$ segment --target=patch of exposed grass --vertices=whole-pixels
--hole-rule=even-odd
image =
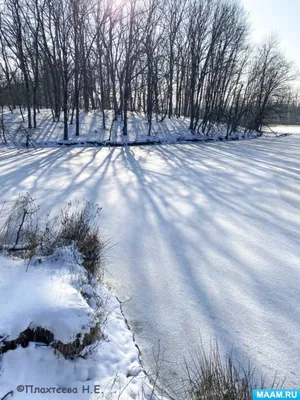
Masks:
[[[81,254],[83,258],[83,265],[90,277],[102,278],[104,269],[104,255],[106,248],[106,244],[101,237],[99,223],[101,208],[96,204],[86,201],[81,202],[67,203],[62,209],[58,217],[50,218],[48,214],[45,218],[40,216],[40,208],[35,204],[35,200],[28,194],[20,196],[8,210],[6,219],[0,231],[0,249],[12,252],[17,255],[24,258],[31,258],[37,255],[43,255],[47,256],[53,253],[57,248],[67,246],[75,243],[77,249]]]

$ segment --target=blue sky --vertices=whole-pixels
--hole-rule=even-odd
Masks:
[[[300,0],[241,0],[247,10],[250,14],[250,20],[252,24],[252,35],[255,40],[258,40],[262,37],[270,33],[277,33],[281,43],[281,46],[290,60],[295,62],[298,68],[300,69]]]

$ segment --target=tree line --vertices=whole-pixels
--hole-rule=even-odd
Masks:
[[[9,107],[11,112],[18,107],[29,128],[37,128],[37,115],[42,107],[52,110],[53,123],[62,119],[64,124],[64,139],[68,139],[68,125],[75,124],[76,135],[80,134],[80,111],[101,110],[103,128],[107,128],[105,109],[113,110],[114,120],[121,120],[124,136],[128,130],[128,116],[130,111],[143,113],[147,118],[149,136],[151,132],[153,120],[162,121],[166,118],[183,117],[188,119],[191,132],[208,134],[214,124],[222,123],[227,131],[227,138],[241,126],[250,131],[261,130],[263,123],[290,94],[288,85],[292,78],[292,66],[282,54],[274,37],[269,37],[258,46],[252,46],[249,37],[250,26],[245,11],[239,1],[221,0],[4,0],[0,15],[0,105]]]

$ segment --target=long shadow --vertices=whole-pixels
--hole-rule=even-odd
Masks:
[[[130,324],[142,327],[137,336],[149,361],[152,346],[160,338],[174,360],[179,362],[187,348],[192,349],[201,334],[207,344],[213,335],[219,340],[221,350],[228,351],[233,345],[240,359],[251,357],[259,369],[284,369],[275,358],[292,359],[296,363],[290,369],[294,374],[299,366],[293,351],[300,342],[299,337],[294,338],[292,333],[300,328],[297,316],[300,299],[299,287],[300,177],[300,140],[290,136],[285,142],[279,139],[243,142],[178,145],[172,146],[72,149],[67,148],[24,152],[10,151],[0,154],[0,193],[2,199],[13,198],[20,191],[28,191],[40,201],[45,210],[57,211],[66,200],[81,197],[97,202],[103,207],[103,227],[117,244],[109,277],[120,295],[133,298],[125,307]],[[280,335],[285,337],[285,344],[279,339]]]

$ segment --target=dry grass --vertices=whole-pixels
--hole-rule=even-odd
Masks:
[[[83,256],[83,265],[90,275],[100,277],[103,273],[103,268],[101,268],[101,263],[104,258],[105,245],[100,236],[99,221],[99,217],[101,209],[98,205],[87,201],[82,205],[77,201],[74,206],[70,201],[62,210],[60,216],[60,228],[57,234],[57,239],[60,245],[69,245],[75,242],[79,251]]]
[[[0,249],[10,251],[23,258],[31,258],[36,255],[43,255],[47,256],[53,253],[57,248],[62,247],[69,246],[75,243],[77,249],[83,257],[83,265],[90,277],[96,277],[100,280],[103,276],[106,245],[100,234],[99,221],[101,208],[96,204],[86,201],[81,202],[67,203],[62,209],[59,216],[54,218],[47,217],[40,217],[39,212],[39,206],[35,205],[35,200],[27,194],[19,197],[13,204],[7,213],[7,217],[0,231]]]
[[[184,393],[183,398],[190,400],[252,400],[252,390],[257,388],[261,389],[266,387],[266,383],[268,383],[268,388],[281,388],[284,382],[279,383],[275,375],[272,380],[267,382],[265,378],[261,376],[257,380],[257,375],[254,369],[250,364],[246,367],[235,361],[232,354],[230,354],[223,358],[220,353],[218,345],[216,342],[210,346],[209,350],[205,350],[202,344],[199,350],[190,357],[190,361],[185,363]]]
[[[39,234],[39,221],[38,214],[39,208],[35,203],[34,199],[27,193],[27,194],[19,196],[6,213],[7,213],[6,219],[0,231],[0,243],[1,249],[8,249],[14,251],[21,251],[25,247],[32,250],[33,244],[37,242],[37,238]],[[2,207],[2,214],[5,212]]]

